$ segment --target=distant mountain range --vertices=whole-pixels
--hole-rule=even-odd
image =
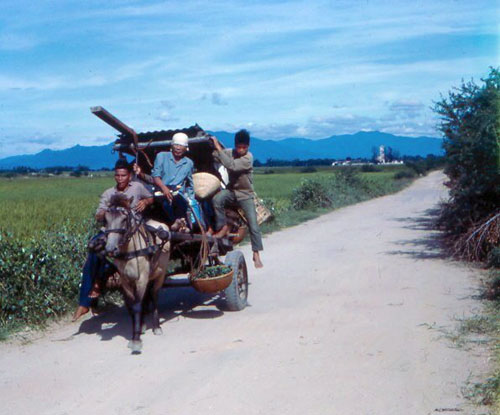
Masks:
[[[329,158],[333,159],[358,158],[370,158],[372,154],[372,148],[382,145],[390,147],[402,156],[425,156],[429,154],[439,155],[443,154],[442,140],[434,137],[414,137],[396,136],[391,134],[374,131],[375,132],[359,132],[354,134],[333,136],[328,138],[315,140],[304,138],[287,138],[280,140],[265,140],[254,137],[251,140],[251,150],[255,159],[265,162],[269,158],[283,160]],[[101,146],[82,146],[78,145],[64,150],[51,150],[47,149],[33,155],[22,155],[8,157],[0,160],[0,169],[10,169],[21,166],[29,167],[37,169],[55,166],[71,166],[83,165],[92,169],[111,168],[117,159],[117,154],[112,153],[112,143]],[[226,147],[233,147],[234,134],[222,131],[213,132]]]

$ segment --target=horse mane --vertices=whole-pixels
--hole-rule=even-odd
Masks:
[[[134,197],[128,198],[125,194],[121,193],[116,193],[111,196],[109,203],[109,207],[122,207],[128,209],[130,209],[130,205],[133,198]]]

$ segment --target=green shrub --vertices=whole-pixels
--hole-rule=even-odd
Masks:
[[[69,228],[63,228],[61,232],[53,233],[46,232],[27,240],[23,240],[15,237],[11,234],[0,230],[0,327],[5,328],[25,325],[42,324],[49,318],[63,314],[74,304],[78,294],[82,266],[86,255],[86,246],[88,235],[79,233]],[[92,226],[89,233],[93,231]]]
[[[361,178],[358,171],[355,167],[343,167],[335,171],[337,172],[334,174],[335,181],[343,186],[356,187],[361,186]]]
[[[381,196],[398,190],[404,186],[403,181],[398,183],[389,177],[386,181],[380,178],[374,179],[366,178],[362,178],[357,170],[349,167],[340,169],[328,177],[317,178],[313,179],[303,179],[299,186],[293,190],[291,201],[291,205],[293,209],[297,210],[325,208],[338,208],[352,204],[375,197]]]
[[[320,207],[330,207],[332,203],[325,185],[317,179],[303,179],[298,187],[292,192],[291,204],[293,208],[297,210],[304,209],[314,209]]]
[[[496,268],[500,268],[500,247],[495,247],[488,253],[487,262],[489,267]]]
[[[364,172],[376,172],[381,171],[379,167],[378,169],[375,165],[371,164],[363,164],[361,168],[361,171]]]
[[[418,161],[409,161],[405,162],[405,166],[409,169],[413,170],[414,174],[415,173],[413,177],[416,175],[425,175],[427,172],[427,165],[425,161],[426,160],[420,160]]]
[[[399,180],[408,178],[412,178],[416,176],[416,174],[415,170],[400,170],[402,171],[398,171],[394,176],[395,179]]]
[[[435,110],[442,118],[440,128],[444,135],[445,161],[445,173],[449,176],[450,198],[449,203],[445,204],[441,217],[441,225],[452,235],[458,236],[465,233],[476,224],[497,210],[500,197],[500,152],[499,148],[500,130],[500,71],[493,69],[480,87],[473,82],[464,83],[436,104]]]

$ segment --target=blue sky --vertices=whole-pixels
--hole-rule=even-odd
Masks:
[[[116,132],[90,113],[89,107],[100,104],[138,131],[179,128],[198,123],[205,129],[233,131],[247,127],[255,137],[274,139],[293,137],[319,138],[365,130],[377,130],[409,136],[437,135],[435,117],[430,109],[434,101],[465,79],[479,79],[487,75],[489,66],[499,66],[498,19],[498,1],[427,1],[268,1],[134,1],[54,0],[48,1],[0,0],[0,158],[12,155],[34,153],[46,148],[59,149],[76,145],[98,145],[111,142]]]

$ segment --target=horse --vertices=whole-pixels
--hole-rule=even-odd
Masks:
[[[105,214],[105,232],[107,239],[105,247],[106,255],[112,258],[114,264],[118,270],[125,303],[132,319],[132,338],[129,342],[128,346],[134,354],[140,353],[142,349],[141,335],[144,331],[144,310],[146,306],[145,297],[149,298],[153,306],[153,333],[160,336],[162,332],[159,321],[158,306],[158,293],[164,282],[170,255],[170,242],[168,242],[168,228],[165,224],[151,220],[146,222],[130,208],[133,198],[128,198],[123,194],[118,193],[112,196]]]

